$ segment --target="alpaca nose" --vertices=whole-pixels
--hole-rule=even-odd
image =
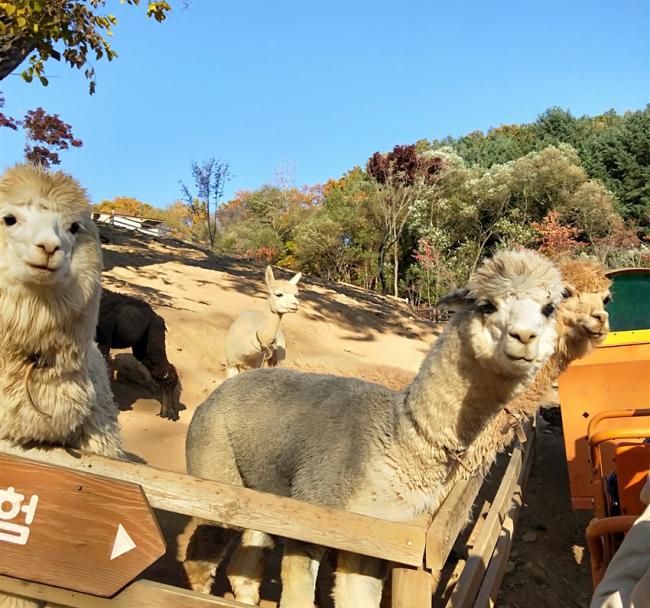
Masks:
[[[509,335],[523,344],[528,344],[538,336],[533,330],[524,328],[514,327],[509,330]]]
[[[47,237],[39,239],[35,244],[36,247],[43,250],[48,256],[50,256],[60,249],[61,245],[60,239],[54,235],[52,235]]]
[[[605,323],[605,322],[608,318],[608,314],[606,311],[602,310],[603,311],[596,311],[591,313],[591,316],[596,319],[601,323]]]

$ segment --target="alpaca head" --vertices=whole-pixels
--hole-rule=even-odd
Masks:
[[[466,321],[467,337],[476,360],[491,367],[498,373],[508,376],[532,377],[554,351],[556,339],[556,308],[561,300],[563,289],[562,279],[559,271],[550,261],[535,252],[506,250],[498,252],[491,258],[485,260],[469,280],[468,288],[455,291],[442,299],[440,305],[465,311],[461,316]]]
[[[299,303],[297,295],[298,291],[297,284],[303,274],[299,272],[289,280],[275,280],[271,266],[267,266],[265,274],[265,280],[269,294],[268,299],[269,304],[272,311],[277,314],[293,313],[297,312]]]
[[[585,355],[602,342],[609,332],[609,316],[605,308],[611,297],[610,290],[611,282],[605,274],[605,270],[598,262],[590,260],[571,260],[560,265],[560,270],[564,280],[565,287],[564,298],[558,308],[558,352],[564,357],[571,360]]]
[[[68,287],[76,283],[86,295],[98,285],[101,271],[101,253],[94,224],[91,219],[89,203],[85,192],[75,180],[61,172],[52,172],[30,165],[17,165],[4,173],[0,178],[0,281],[7,286],[11,285],[30,289]]]

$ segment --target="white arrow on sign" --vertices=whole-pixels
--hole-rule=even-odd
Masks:
[[[121,524],[119,524],[112,550],[110,561],[130,551],[137,546]]]

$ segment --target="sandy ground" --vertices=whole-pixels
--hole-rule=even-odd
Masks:
[[[112,384],[127,449],[132,458],[165,469],[184,472],[184,439],[194,409],[225,379],[223,344],[230,323],[242,310],[263,308],[266,298],[262,266],[231,258],[215,256],[188,244],[133,235],[102,226],[106,288],[137,296],[150,303],[167,322],[167,355],[179,372],[183,386],[182,401],[186,408],[177,423],[159,418],[158,390],[145,369],[126,351],[112,351],[117,374]],[[430,323],[415,318],[406,304],[349,286],[304,278],[300,283],[300,312],[285,316],[282,327],[288,340],[285,367],[359,377],[397,389],[410,382],[439,330]],[[541,428],[540,441],[521,516],[508,572],[497,604],[509,608],[529,606],[587,606],[590,589],[588,558],[584,546],[584,527],[589,519],[570,510],[564,453],[559,428]],[[183,546],[191,530],[186,517],[159,512],[160,522],[168,541],[168,556],[145,573],[150,578],[181,586],[186,584],[175,558],[178,543]],[[277,567],[264,590],[269,597],[277,597]],[[223,594],[227,585],[222,576],[215,590]]]

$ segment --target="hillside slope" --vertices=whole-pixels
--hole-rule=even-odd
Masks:
[[[242,310],[264,308],[266,294],[263,282],[264,266],[232,258],[217,256],[189,244],[171,239],[155,239],[101,225],[105,267],[103,283],[107,288],[139,297],[151,304],[167,323],[167,350],[170,361],[177,367],[183,385],[182,402],[187,407],[176,424],[158,417],[157,389],[142,366],[128,352],[112,351],[117,371],[112,387],[120,410],[120,421],[128,452],[151,465],[180,472],[184,472],[184,439],[193,411],[211,391],[225,379],[223,344],[229,325]],[[294,315],[286,315],[282,322],[288,345],[285,366],[295,369],[360,377],[399,389],[413,377],[436,334],[433,325],[414,318],[406,304],[346,285],[332,285],[304,276],[300,283],[300,311]]]

